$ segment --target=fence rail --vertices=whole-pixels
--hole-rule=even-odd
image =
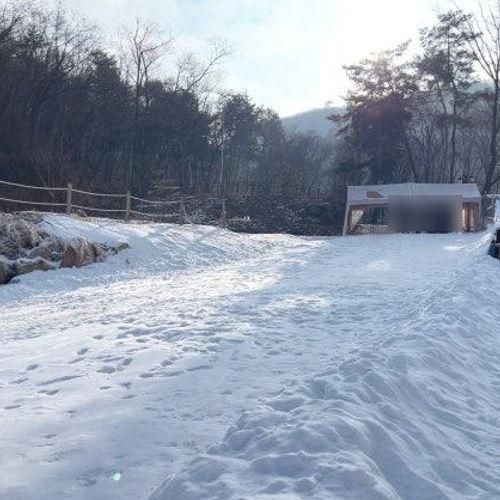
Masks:
[[[43,202],[32,201],[13,199],[1,197],[0,196],[0,201],[8,202],[17,204],[21,204],[39,206],[58,206],[63,207],[67,206],[67,203]]]
[[[71,183],[64,187],[56,187],[36,186],[0,180],[0,203],[9,208],[13,205],[31,206],[37,208],[44,207],[50,209],[47,211],[65,210],[68,215],[78,211],[100,214],[113,214],[123,217],[127,220],[133,218],[144,218],[150,220],[176,219],[181,223],[187,222],[185,207],[185,197],[181,196],[178,200],[150,200],[134,196],[130,192],[124,193],[98,193],[74,188]],[[34,191],[47,193],[51,195],[66,193],[65,201],[59,200],[43,200],[14,196],[10,193],[3,195],[2,186],[17,192]],[[113,206],[105,205],[106,201],[113,202]],[[176,208],[178,209],[167,213],[167,209]],[[98,199],[100,202],[92,202],[88,199]]]
[[[65,191],[68,189],[66,188],[59,188],[55,187],[49,188],[42,186],[36,186],[21,184],[5,181],[0,180],[0,184],[9,186],[22,188],[35,190],[54,191]]]

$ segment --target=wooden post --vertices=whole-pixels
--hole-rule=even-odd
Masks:
[[[474,204],[473,207],[473,231],[479,231],[481,228],[480,206],[479,204],[478,204]]]
[[[350,229],[351,221],[351,206],[347,203],[346,207],[344,223],[343,228],[343,236],[347,235]]]
[[[220,227],[225,228],[229,227],[228,226],[228,219],[226,207],[226,201],[227,200],[223,199],[222,204],[222,208],[220,222]]]
[[[69,215],[71,215],[72,211],[72,185],[73,184],[69,183],[67,185],[67,200],[66,213]]]
[[[130,220],[131,212],[131,192],[129,191],[127,191],[126,196],[126,201],[125,216],[125,220],[128,221]]]
[[[185,197],[181,196],[180,200],[179,215],[179,224],[186,224],[187,222],[187,216],[185,204]]]

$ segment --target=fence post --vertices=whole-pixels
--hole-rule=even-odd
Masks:
[[[132,192],[128,191],[126,193],[126,200],[125,217],[126,221],[129,221],[130,220],[131,210],[131,193]]]
[[[67,203],[66,209],[66,213],[69,215],[71,215],[72,211],[72,187],[73,187],[71,183],[68,183],[67,186],[67,196],[66,205]]]
[[[187,220],[187,216],[185,204],[185,197],[181,196],[180,200],[179,213],[179,224],[186,224]]]
[[[228,219],[226,207],[226,201],[224,198],[222,201],[222,208],[220,222],[220,227],[223,228],[227,228],[228,226]]]

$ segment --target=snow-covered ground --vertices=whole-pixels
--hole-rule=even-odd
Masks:
[[[486,256],[487,235],[400,235],[320,239],[239,235],[213,228],[165,225],[129,225],[108,221],[93,223],[51,215],[46,223],[48,230],[67,237],[76,235],[107,243],[128,242],[132,249],[87,268],[33,274],[0,289],[0,497],[11,500],[106,499],[210,499],[270,498],[421,499],[500,499],[500,358],[498,262]]]

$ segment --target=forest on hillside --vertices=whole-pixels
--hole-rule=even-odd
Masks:
[[[111,50],[103,43],[97,27],[59,7],[53,10],[34,2],[7,0],[0,5],[0,179],[42,186],[60,186],[70,182],[84,188],[114,192],[129,190],[139,195],[152,193],[167,185],[216,191],[235,190],[252,184],[261,193],[324,192],[338,193],[347,184],[402,182],[477,182],[484,193],[497,192],[500,179],[498,156],[500,124],[500,2],[488,3],[477,15],[455,10],[438,14],[434,25],[422,28],[419,38],[345,67],[351,83],[342,112],[330,117],[338,132],[330,137],[286,129],[276,112],[256,104],[244,91],[225,89],[220,74],[226,59],[235,55],[224,40],[208,41],[211,54],[206,60],[178,51],[175,39],[153,23],[140,20],[120,30],[118,47]]]

